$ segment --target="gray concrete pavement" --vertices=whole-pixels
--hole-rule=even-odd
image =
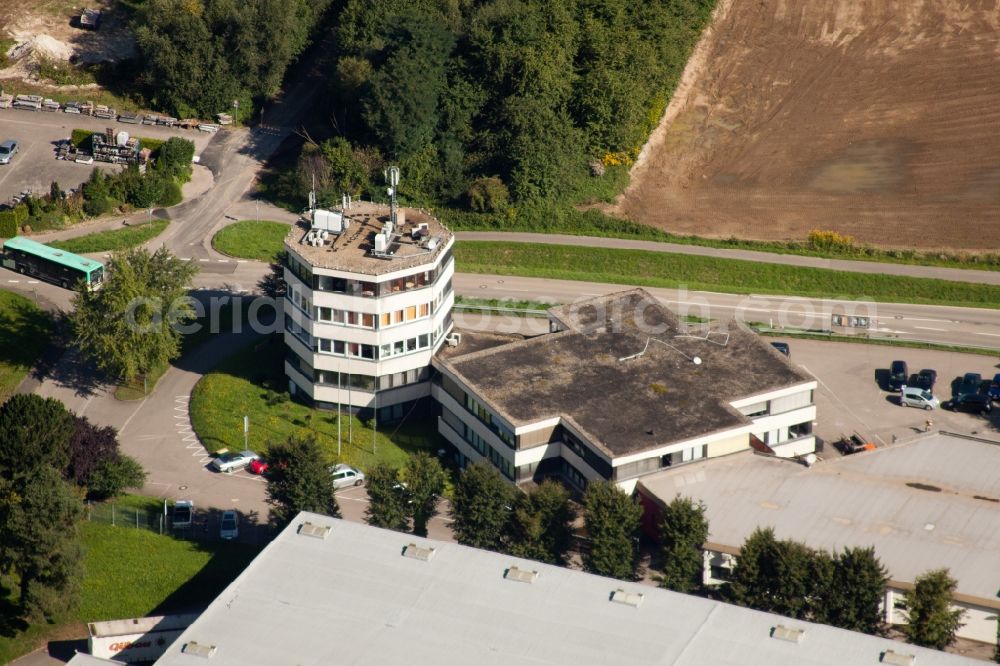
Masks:
[[[88,165],[55,159],[55,145],[59,140],[68,139],[75,128],[101,132],[110,126],[119,131],[127,131],[131,135],[162,139],[178,136],[195,141],[196,153],[204,149],[213,136],[199,131],[157,126],[133,125],[76,114],[37,112],[18,109],[2,109],[0,113],[0,140],[13,139],[20,141],[20,151],[8,165],[0,166],[0,201],[6,201],[13,195],[27,189],[39,194],[48,193],[51,181],[59,182],[64,190],[76,188],[88,178],[95,165],[110,172],[122,168],[105,162]]]
[[[504,232],[457,232],[457,240],[554,244],[621,249],[632,249],[734,259],[766,263],[854,272],[906,276],[988,284],[1000,284],[1000,271],[953,268],[824,258],[746,250],[708,247],[703,246],[628,239],[551,234]]]

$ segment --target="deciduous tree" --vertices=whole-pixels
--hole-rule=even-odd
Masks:
[[[152,254],[142,248],[134,248],[113,253],[107,265],[104,283],[99,291],[81,291],[74,297],[74,312],[71,316],[76,343],[82,352],[113,377],[129,380],[163,366],[180,354],[180,334],[171,324],[194,319],[194,310],[186,293],[198,269],[189,262],[182,261],[163,247]]]
[[[876,556],[873,547],[863,548],[848,548],[833,557],[832,579],[826,593],[816,593],[818,606],[815,620],[850,630],[873,634],[879,633],[884,625],[881,607],[889,574]]]
[[[80,502],[56,468],[43,464],[31,470],[29,474],[12,480],[0,479],[0,564],[0,571],[14,571],[19,578],[20,600],[23,612],[31,619],[50,619],[74,603],[79,587],[82,550],[78,541],[77,523],[82,513]]]
[[[340,517],[340,511],[336,499],[333,477],[329,470],[322,450],[314,438],[299,438],[293,437],[284,443],[273,445],[268,452],[268,465],[265,475],[267,482],[267,501],[271,506],[271,518],[279,525],[287,524],[299,511],[310,511],[334,517]]]
[[[52,467],[61,473],[67,468],[69,461],[69,443],[74,428],[72,416],[61,402],[52,398],[43,398],[34,394],[16,394],[0,407],[0,478],[14,479],[27,475],[42,467]]]
[[[611,482],[600,481],[589,483],[584,497],[586,529],[591,539],[591,545],[584,557],[584,564],[588,571],[600,575],[627,580],[634,579],[638,560],[637,544],[642,513],[640,504]]]
[[[552,480],[545,480],[528,494],[521,496],[518,501],[512,519],[509,553],[517,556],[554,564],[564,564],[572,539],[572,523],[575,517],[575,512],[570,503],[570,492],[561,484]]]
[[[420,536],[427,536],[427,522],[437,514],[437,504],[445,485],[446,474],[438,460],[425,452],[421,451],[409,456],[401,474],[409,502],[408,506],[413,520],[413,532]]]
[[[942,650],[953,642],[958,630],[962,625],[964,610],[951,608],[951,601],[957,586],[957,581],[950,576],[948,569],[935,569],[916,578],[914,590],[905,594],[907,624],[902,629],[910,642],[922,646]]]
[[[89,495],[95,499],[107,499],[121,495],[125,490],[130,488],[137,489],[143,486],[147,475],[140,463],[132,457],[121,454],[117,455],[102,462],[92,473],[88,485]]]
[[[701,587],[704,567],[703,544],[708,539],[709,527],[705,514],[705,507],[701,502],[696,503],[689,498],[678,496],[664,508],[660,529],[662,543],[663,569],[659,581],[661,586],[675,591],[688,593]]]
[[[461,474],[455,488],[451,511],[452,527],[457,541],[464,545],[498,551],[505,550],[505,537],[517,491],[490,463],[483,461],[469,466]]]
[[[73,416],[73,430],[69,442],[69,463],[66,469],[66,477],[80,486],[87,486],[94,471],[107,461],[117,456],[119,451],[119,443],[116,430],[109,426],[96,426],[85,417]]]
[[[369,502],[366,511],[366,522],[370,525],[382,528],[400,531],[407,531],[409,527],[409,516],[408,499],[406,491],[400,483],[397,469],[383,463],[378,463],[369,469],[366,476],[366,485],[369,498]]]

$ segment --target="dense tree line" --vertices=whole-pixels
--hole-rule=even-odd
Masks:
[[[314,27],[330,4],[330,0],[147,0],[133,21],[139,54],[140,82],[147,96],[155,105],[180,117],[210,117],[221,112],[232,112],[233,100],[239,100],[241,113],[251,112],[254,100],[273,96],[278,91],[287,67],[304,50]]]
[[[81,496],[103,498],[115,496],[129,487],[140,487],[146,474],[135,460],[120,453],[116,430],[94,426],[87,419],[71,414],[60,401],[31,394],[18,394],[0,406],[0,567],[0,576],[11,576],[18,586],[19,613],[32,620],[49,620],[75,603],[78,594],[82,553],[78,535],[78,523],[82,515]]]
[[[314,173],[330,199],[338,199],[342,191],[365,193],[386,160],[401,164],[406,182],[400,193],[415,201],[463,204],[482,212],[503,212],[509,205],[566,199],[588,187],[585,181],[608,166],[629,164],[659,118],[714,5],[714,0],[494,0],[490,2],[454,2],[447,0],[347,0],[337,18],[336,71],[331,73],[330,112],[338,139],[313,145],[302,154],[300,186],[308,186]]]

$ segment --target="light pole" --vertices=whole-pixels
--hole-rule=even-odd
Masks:
[[[234,128],[238,126],[239,101],[238,99],[233,100],[234,115],[233,120]]]

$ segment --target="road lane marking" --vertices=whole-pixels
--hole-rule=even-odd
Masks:
[[[1000,337],[1000,334],[978,332],[977,332],[975,334],[977,335],[995,337]]]
[[[924,330],[943,332],[946,332],[947,329],[929,327],[919,326],[914,326],[915,329]]]

